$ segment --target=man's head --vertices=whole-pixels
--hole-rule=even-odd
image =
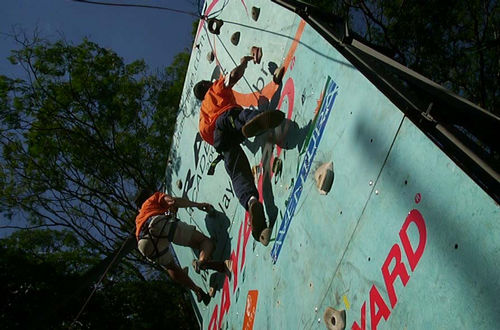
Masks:
[[[135,203],[138,209],[140,209],[141,208],[143,203],[151,196],[152,196],[154,192],[152,190],[142,188],[137,194],[134,199],[134,203]]]
[[[205,95],[209,89],[212,85],[212,82],[207,80],[203,80],[201,81],[200,81],[194,86],[193,91],[197,99],[201,100],[202,101],[203,100]]]

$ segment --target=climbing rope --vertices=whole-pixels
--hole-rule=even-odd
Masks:
[[[217,65],[225,76],[226,72],[227,73],[225,69],[223,68],[218,59],[215,48],[215,41],[213,45],[212,44],[210,40],[210,35],[206,26],[205,25],[203,26],[205,33],[206,33],[208,42],[212,52],[214,55],[216,62]],[[214,38],[215,40],[215,37]]]
[[[76,325],[78,321],[79,318],[83,312],[93,296],[101,283],[107,274],[118,258],[119,255],[126,245],[128,241],[128,238],[124,240],[124,241],[120,248],[113,258],[111,262],[109,263],[101,276],[95,285],[93,289],[81,308],[75,318],[71,324],[70,328]]]
[[[108,6],[127,7],[135,7],[144,8],[155,9],[164,10],[172,12],[184,14],[189,15],[195,17],[201,17],[195,13],[187,11],[172,8],[166,7],[149,5],[135,4],[112,3],[87,0],[74,0],[72,1],[98,5]]]
[[[217,35],[217,37],[219,41],[225,50],[235,66],[239,65],[237,63],[231,55],[231,54],[227,48],[224,44],[221,38]],[[245,76],[242,77],[242,78],[248,86],[256,100],[258,101],[258,97],[254,91],[253,91],[251,86]]]

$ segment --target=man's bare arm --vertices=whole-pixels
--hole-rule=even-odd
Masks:
[[[243,76],[246,68],[249,61],[253,60],[253,56],[243,56],[240,61],[240,65],[239,65],[231,71],[229,78],[229,83],[228,81],[227,87],[232,88]]]
[[[180,208],[195,207],[203,211],[208,212],[212,209],[212,205],[208,203],[200,203],[192,201],[186,198],[178,197],[174,197],[167,195],[165,195],[164,200],[165,201],[167,205],[172,206],[176,208]]]

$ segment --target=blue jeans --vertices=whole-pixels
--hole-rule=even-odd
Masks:
[[[253,196],[260,197],[254,183],[254,179],[248,159],[240,145],[245,139],[241,130],[244,124],[263,111],[238,108],[234,108],[225,112],[218,117],[216,121],[216,129],[214,132],[214,146],[218,152],[224,156],[224,161],[226,170],[231,179],[234,191],[241,205],[248,210],[248,200]]]

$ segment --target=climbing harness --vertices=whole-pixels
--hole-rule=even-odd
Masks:
[[[172,212],[168,211],[162,215],[158,215],[149,217],[144,224],[138,238],[139,240],[143,239],[147,239],[151,241],[153,245],[154,250],[154,254],[146,257],[152,260],[157,259],[167,253],[169,249],[169,243],[165,248],[160,251],[158,247],[158,243],[160,239],[165,238],[170,242],[172,242],[179,219],[174,215],[176,214]],[[151,228],[152,228],[156,221],[163,221],[163,224],[158,234],[155,234]],[[165,236],[163,233],[165,228],[167,224],[171,224]]]

